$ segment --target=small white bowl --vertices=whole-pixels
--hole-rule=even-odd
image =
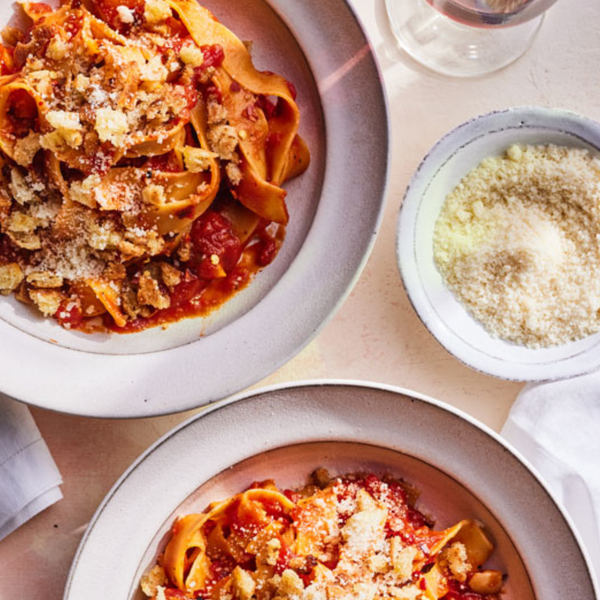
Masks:
[[[512,144],[553,144],[586,148],[597,154],[600,148],[600,124],[571,112],[557,109],[534,107],[517,107],[480,116],[462,124],[439,140],[422,161],[408,186],[400,212],[397,236],[397,258],[405,289],[419,317],[436,339],[452,354],[472,368],[504,379],[524,381],[539,381],[559,379],[584,374],[600,367],[600,333],[552,348],[532,349],[492,337],[468,312],[445,285],[435,265],[433,253],[433,235],[435,223],[446,197],[466,174],[487,157],[500,155]]]

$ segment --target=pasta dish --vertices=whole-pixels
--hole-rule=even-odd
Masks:
[[[56,10],[43,3],[25,2],[20,5],[32,24],[27,32],[6,27],[0,49],[0,293],[27,302],[65,327],[89,332],[102,331],[131,332],[209,312],[246,286],[255,274],[273,260],[282,243],[288,218],[283,182],[307,169],[310,153],[298,134],[299,114],[293,85],[282,77],[253,67],[249,42],[243,42],[194,0],[67,0]]]
[[[211,504],[205,513],[182,516],[173,526],[170,539],[157,564],[142,579],[141,586],[144,593],[155,600],[182,600],[196,598],[207,600],[434,600],[498,600],[503,580],[502,572],[482,568],[494,548],[480,525],[473,520],[464,520],[445,530],[434,530],[432,519],[415,508],[419,491],[403,481],[374,475],[348,475],[331,479],[323,468],[313,473],[311,483],[299,491],[279,491],[271,481],[253,484],[248,490],[224,501]]]

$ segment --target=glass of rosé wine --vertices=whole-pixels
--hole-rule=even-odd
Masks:
[[[545,11],[558,0],[386,0],[387,9],[393,31],[402,49],[420,63],[433,70],[446,75],[461,77],[480,76],[504,67],[519,58],[530,46],[542,22]]]

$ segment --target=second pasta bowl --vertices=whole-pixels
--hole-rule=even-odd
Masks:
[[[380,561],[390,555],[393,538],[406,534],[404,543],[416,569],[400,586],[416,600],[444,597],[446,592],[423,595],[424,589],[439,590],[430,580],[436,556],[425,566],[416,551],[436,555],[436,549],[460,541],[468,549],[482,548],[481,538],[464,539],[466,532],[477,533],[481,527],[492,544],[484,543],[483,569],[505,575],[501,600],[558,600],[566,588],[575,597],[593,597],[593,582],[577,540],[557,505],[525,464],[494,433],[441,403],[404,390],[381,385],[330,381],[281,386],[245,394],[195,416],[151,447],[122,477],[99,508],[81,544],[68,583],[64,600],[116,597],[142,600],[141,579],[159,562],[169,574],[169,580],[161,579],[168,598],[198,597],[218,598],[206,590],[206,547],[212,564],[219,559],[218,547],[229,556],[221,568],[237,566],[256,577],[255,583],[276,566],[282,575],[288,567],[304,576],[306,586],[337,567],[335,549],[345,552],[341,537],[330,536],[329,549],[319,543],[327,536],[311,525],[310,515],[297,516],[307,505],[293,493],[280,494],[264,480],[273,480],[280,491],[302,489],[310,473],[322,466],[333,475],[355,473],[374,474],[363,486],[371,498],[356,508],[339,485],[337,501],[314,488],[305,495],[315,503],[309,513],[336,509],[343,519],[329,518],[329,525],[342,527],[342,537],[351,538],[354,523],[359,534],[365,519],[377,530],[382,508],[370,506],[374,499],[385,504],[389,514],[394,512],[394,485],[378,490],[377,479],[390,475],[403,480],[421,492],[415,508],[434,517],[433,532],[421,529],[418,514],[402,509],[395,515],[411,521],[419,532],[411,538],[410,528],[386,521],[390,529],[378,552]],[[270,515],[272,523],[255,529],[264,533],[263,543],[278,537],[280,553],[271,559],[246,555],[257,548],[245,538]],[[284,542],[306,559],[312,543],[316,560],[300,561],[285,551]],[[370,556],[374,551],[360,534],[355,548]],[[365,568],[358,583],[375,582],[372,567]],[[302,521],[306,524],[303,548],[293,533],[303,530]],[[472,598],[466,588],[446,598]],[[254,573],[264,558],[266,565],[260,574]],[[423,543],[417,549],[415,537]]]

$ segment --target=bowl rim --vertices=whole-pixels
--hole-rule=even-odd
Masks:
[[[451,337],[440,336],[431,322],[429,312],[417,295],[415,288],[408,282],[405,255],[407,249],[404,242],[408,228],[413,222],[407,222],[407,206],[419,208],[424,198],[413,196],[414,189],[418,183],[423,171],[427,167],[432,155],[451,139],[460,134],[460,132],[488,119],[500,115],[522,115],[537,118],[563,119],[568,122],[577,124],[582,127],[595,129],[599,140],[598,148],[600,152],[600,122],[571,110],[562,108],[531,105],[521,105],[501,109],[497,109],[472,117],[449,130],[434,143],[425,154],[414,171],[406,188],[397,215],[395,254],[397,269],[409,302],[417,316],[428,332],[447,352],[464,365],[480,373],[492,376],[498,379],[519,382],[551,382],[587,374],[596,370],[600,365],[600,355],[595,363],[576,369],[572,368],[566,373],[554,371],[540,375],[517,376],[500,368],[485,368],[476,359],[472,359],[460,350],[455,352]],[[446,322],[438,316],[441,323],[446,327]],[[500,359],[495,358],[496,362],[500,364]],[[418,272],[418,267],[413,268]]]
[[[63,600],[69,600],[69,594],[78,565],[89,538],[106,507],[132,473],[152,454],[175,435],[208,416],[229,407],[258,399],[262,396],[288,390],[316,387],[346,387],[387,392],[404,396],[411,400],[420,402],[432,406],[458,418],[487,435],[517,461],[528,473],[554,506],[566,524],[580,552],[596,598],[600,598],[600,584],[594,571],[589,553],[570,516],[562,506],[558,498],[545,482],[542,476],[524,455],[489,426],[459,408],[427,395],[399,386],[365,380],[334,378],[328,379],[311,379],[280,383],[242,392],[220,402],[214,403],[179,424],[164,434],[144,451],[124,472],[106,494],[94,513],[78,546],[69,570],[64,589]],[[275,446],[260,450],[251,456],[275,449]],[[296,445],[295,441],[289,445]]]

